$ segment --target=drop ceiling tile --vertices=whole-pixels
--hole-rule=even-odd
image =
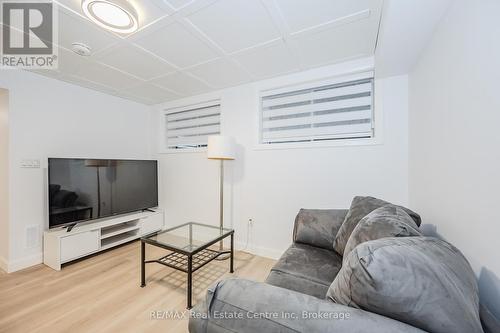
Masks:
[[[171,63],[181,68],[188,67],[200,63],[208,61],[217,57],[217,55],[209,46],[189,32],[178,23],[174,23],[152,31],[154,26],[144,30],[137,35],[134,39],[135,43],[152,52]]]
[[[78,55],[72,51],[65,49],[60,47],[58,51],[58,70],[63,73],[69,75],[77,73],[83,67],[88,65],[91,60],[92,62],[92,57],[87,57]]]
[[[260,1],[236,0],[221,0],[196,12],[188,17],[191,22],[228,53],[230,53],[275,39],[280,37],[280,33],[274,25],[266,10]]]
[[[163,4],[161,0],[128,0],[131,4],[136,10],[138,15],[139,25],[139,30],[150,24],[161,17],[171,14],[173,11],[167,6]],[[57,0],[57,3],[66,8],[83,17],[86,17],[81,8],[81,4],[82,0]],[[98,27],[96,28],[106,31],[105,29]]]
[[[105,52],[106,53],[98,56],[98,61],[143,79],[147,80],[170,73],[174,72],[176,69],[164,61],[138,47],[128,44],[124,44]]]
[[[139,18],[139,29],[141,29],[162,17],[166,15],[172,14],[173,12],[169,7],[164,5],[161,0],[127,0],[132,4],[136,10],[138,14]]]
[[[113,35],[104,31],[91,22],[67,11],[59,11],[59,24],[58,28],[59,34],[59,45],[60,45],[68,49],[72,49],[72,43],[79,42],[86,44],[92,49],[92,53],[97,52],[118,42],[120,39]]]
[[[180,97],[178,95],[149,83],[145,83],[123,91],[121,92],[123,93],[150,101],[153,104],[155,104],[178,98]]]
[[[154,80],[152,82],[160,86],[173,91],[179,93],[183,95],[194,95],[209,91],[211,88],[204,83],[189,75],[179,72],[174,73]]]
[[[299,55],[303,66],[307,68],[338,62],[354,58],[373,55],[376,41],[377,29],[373,27],[374,21],[366,19],[356,22],[322,30],[313,34],[304,34],[298,35],[293,39],[299,47]]]
[[[275,0],[282,13],[285,20],[292,32],[304,29],[331,21],[343,17],[374,7],[380,6],[381,0],[334,0],[336,1],[328,0]]]
[[[214,87],[220,88],[232,86],[247,82],[251,80],[250,76],[239,66],[233,62],[229,60],[221,58],[210,62],[199,65],[188,70],[192,74],[198,77]]]
[[[121,92],[117,92],[113,94],[114,96],[129,100],[135,102],[142,104],[149,105],[151,105],[158,104],[154,102],[154,101],[128,94]]]
[[[233,57],[255,77],[260,79],[296,71],[300,69],[295,59],[289,51],[283,41],[279,41],[279,42],[252,49],[233,55]]]
[[[64,75],[59,78],[59,79],[63,81],[83,87],[94,90],[99,91],[103,93],[114,95],[116,92],[113,88],[94,82],[78,77],[71,75]]]
[[[82,11],[81,6],[82,1],[80,0],[54,0],[52,1],[59,5],[59,8],[64,8],[70,10],[83,16],[84,15]]]
[[[195,0],[190,2],[186,0],[186,5],[181,7],[177,7],[176,12],[182,16],[185,17],[190,15],[198,11],[203,8],[208,6],[220,0]],[[178,5],[182,5],[183,0],[172,0],[178,3]],[[165,0],[163,1],[167,1],[169,0]]]
[[[196,1],[194,0],[164,0],[164,2],[168,3],[170,6],[176,10],[182,9],[183,8],[189,5],[194,2]]]
[[[74,76],[113,88],[115,90],[123,90],[142,83],[143,81],[121,72],[96,62],[91,62],[87,65],[82,67]]]
[[[78,55],[71,51],[65,49],[59,46],[58,51],[58,65],[57,69],[34,70],[34,72],[51,77],[55,78],[64,75],[71,75],[76,73],[81,70],[82,67],[87,66],[92,59],[88,57],[83,57]]]
[[[58,79],[61,77],[61,73],[59,71],[52,69],[36,69],[34,70],[29,70],[27,71],[31,72],[44,76],[56,79]]]
[[[116,91],[110,87],[86,80],[79,77],[69,75],[65,75],[58,78],[59,80],[82,87],[94,90],[99,92],[118,97],[123,98],[136,102],[144,104],[156,104],[156,102],[142,97]]]

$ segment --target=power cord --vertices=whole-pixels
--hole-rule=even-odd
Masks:
[[[251,219],[248,219],[247,224],[246,238],[245,245],[243,249],[240,250],[242,251],[246,251],[248,249],[250,234],[250,229],[253,225],[253,219],[249,218]]]

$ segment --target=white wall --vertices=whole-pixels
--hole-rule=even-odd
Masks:
[[[500,2],[493,0],[472,1],[456,0],[444,18],[410,78],[410,204],[422,215],[425,222],[435,226],[437,233],[458,247],[468,259],[479,277],[481,298],[500,315],[500,274],[499,245],[500,225],[498,212],[500,180],[500,97],[499,90],[500,68],[500,21],[498,17]]]
[[[8,90],[4,89],[0,89],[0,268],[7,271],[8,246],[9,224],[8,226],[9,218],[9,211],[8,188],[9,184],[8,177],[8,166],[9,144],[8,108]]]
[[[42,233],[46,225],[46,182],[46,157],[140,158],[148,158],[150,145],[149,130],[149,107],[66,83],[23,71],[13,70],[1,70],[0,75],[0,88],[8,88],[10,95],[9,124],[10,130],[10,220],[10,239],[9,270],[16,270],[42,261]],[[20,168],[21,159],[42,159],[42,169],[30,169]],[[30,225],[38,229],[37,242],[27,245],[27,229]]]
[[[163,105],[164,108],[195,103],[220,96],[222,103],[222,130],[224,134],[234,136],[239,146],[236,160],[227,162],[227,178],[229,184],[226,188],[226,222],[236,228],[236,239],[240,246],[245,243],[248,219],[252,218],[254,222],[251,238],[251,252],[276,258],[290,245],[295,215],[300,208],[348,208],[354,195],[374,195],[401,204],[407,204],[408,189],[407,184],[407,76],[402,76],[376,81],[377,132],[384,135],[381,144],[299,149],[282,149],[262,150],[256,149],[258,118],[258,92],[261,87],[280,86],[322,78],[362,67],[368,63],[362,61],[349,64],[336,65],[228,89],[212,94],[187,99]],[[166,224],[173,225],[190,220],[218,224],[218,161],[207,161],[205,152],[189,153],[160,154],[163,192],[161,203],[166,212]]]
[[[377,77],[381,78],[399,75],[407,75],[416,64],[420,56],[434,32],[437,26],[446,12],[453,0],[384,0],[381,24],[377,41],[376,55],[375,53]]]

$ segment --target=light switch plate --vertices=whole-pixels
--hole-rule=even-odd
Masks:
[[[40,159],[23,159],[20,164],[21,168],[40,168]]]

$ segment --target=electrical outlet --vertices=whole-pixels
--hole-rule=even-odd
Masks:
[[[254,219],[250,218],[248,220],[248,224],[249,226],[253,226],[254,221],[252,220]]]

